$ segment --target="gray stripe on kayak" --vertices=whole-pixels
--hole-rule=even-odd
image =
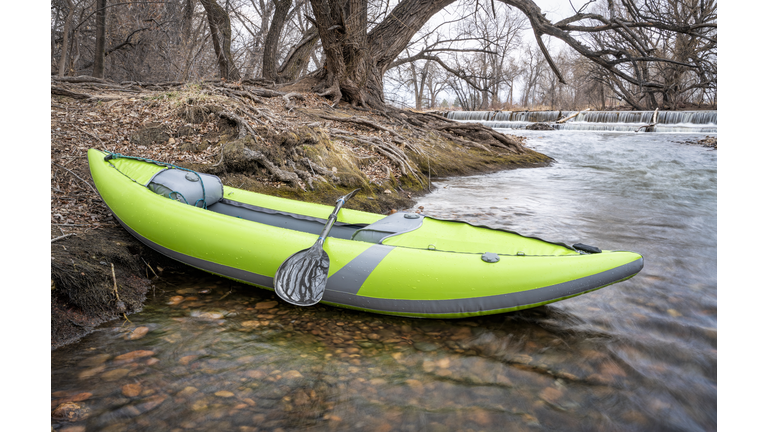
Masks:
[[[273,278],[244,270],[223,265],[187,255],[170,249],[153,242],[139,234],[128,226],[112,212],[114,216],[127,231],[147,246],[156,251],[171,258],[196,268],[206,271],[264,287],[274,289]]]
[[[474,313],[517,308],[563,298],[580,294],[611,284],[634,275],[643,268],[643,257],[637,260],[597,274],[558,284],[526,291],[491,296],[459,299],[425,301],[421,300],[391,299],[372,298],[335,291],[326,291],[323,301],[394,314],[421,314],[428,315]]]
[[[384,299],[360,296],[355,294],[367,277],[393,247],[381,245],[373,245],[361,255],[368,253],[368,257],[359,261],[358,265],[349,266],[361,256],[358,256],[328,279],[330,288],[324,293],[322,303],[332,303],[386,313],[408,315],[416,315],[467,314],[517,308],[572,296],[596,289],[635,275],[644,267],[643,258],[601,273],[550,286],[527,291],[483,297],[443,300],[430,300]],[[207,261],[177,252],[150,241],[129,227],[112,212],[114,216],[125,229],[143,243],[158,252],[191,266],[207,271],[274,290],[273,278],[239,269]],[[336,281],[331,285],[331,279],[347,268],[350,276],[340,279],[350,284],[345,286],[343,282]]]
[[[370,274],[375,269],[388,253],[392,251],[395,247],[380,245],[373,245],[348,263],[338,271],[328,278],[324,300],[327,298],[330,291],[352,294],[356,294]]]

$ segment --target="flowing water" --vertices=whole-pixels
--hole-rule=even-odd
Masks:
[[[492,128],[503,129],[524,129],[534,123],[546,123],[558,130],[645,132],[672,133],[717,133],[717,111],[644,111],[529,111],[525,112],[495,111],[452,111],[444,113],[446,117],[453,120],[480,123]],[[566,121],[560,123],[556,122],[561,119]]]
[[[538,308],[489,317],[455,320],[421,320],[375,315],[322,306],[303,308],[277,301],[275,294],[189,269],[182,274],[164,274],[151,292],[145,311],[103,326],[77,343],[52,351],[52,425],[57,429],[112,431],[289,431],[293,430],[438,431],[584,430],[589,431],[703,431],[717,428],[717,270],[716,247],[717,151],[681,143],[702,135],[513,131],[529,138],[528,145],[558,160],[551,167],[519,170],[435,182],[432,193],[418,203],[428,215],[463,219],[554,240],[636,251],[645,256],[645,268],[635,278],[585,295]]]

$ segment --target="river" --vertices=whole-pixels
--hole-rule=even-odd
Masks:
[[[634,251],[645,256],[645,268],[635,278],[588,294],[538,308],[489,317],[454,320],[418,320],[368,314],[322,306],[301,309],[278,301],[272,292],[245,286],[190,269],[182,274],[165,274],[152,290],[144,312],[107,324],[78,342],[51,352],[53,428],[108,431],[211,430],[231,431],[350,430],[373,431],[447,431],[570,430],[705,431],[717,429],[717,151],[683,142],[703,138],[700,134],[508,130],[528,138],[528,145],[558,161],[550,167],[509,171],[433,182],[433,192],[416,204],[428,215],[463,219],[552,240]]]

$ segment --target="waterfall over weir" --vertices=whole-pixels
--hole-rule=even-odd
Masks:
[[[522,112],[500,111],[450,111],[442,114],[447,118],[457,121],[479,123],[495,129],[524,129],[535,123],[546,123],[560,130],[607,131],[634,132],[638,130],[650,132],[665,133],[717,133],[717,111],[659,111],[657,115],[657,124],[653,127],[639,129],[653,122],[654,111],[588,111],[584,112],[570,111],[536,111]],[[578,114],[564,123],[556,123],[557,120],[566,118]]]

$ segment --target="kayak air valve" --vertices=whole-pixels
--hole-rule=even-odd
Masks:
[[[481,259],[486,262],[489,263],[495,263],[499,261],[500,259],[499,254],[487,252],[482,255]]]

